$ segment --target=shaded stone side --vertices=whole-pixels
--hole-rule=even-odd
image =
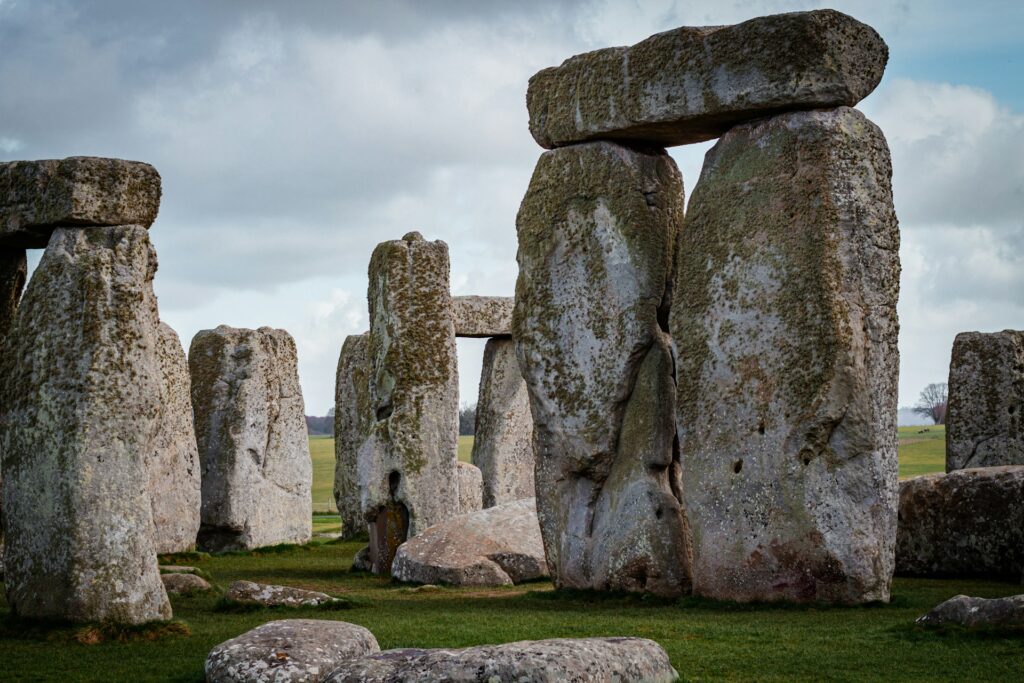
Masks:
[[[515,345],[511,339],[490,339],[485,346],[476,414],[476,428],[471,461],[480,469],[483,479],[483,505],[486,509],[499,504],[534,497],[534,480],[533,423],[526,384],[521,375],[515,353]]]
[[[156,255],[143,226],[118,226],[86,230],[57,228],[28,286],[0,358],[2,397],[0,436],[5,539],[4,556],[5,585],[11,610],[19,616],[85,622],[102,620],[131,624],[170,618],[171,610],[157,567],[146,461],[157,437],[163,395],[158,350],[158,313],[151,282],[157,266]]]
[[[718,599],[852,602],[888,600],[893,567],[897,486],[896,432],[899,236],[890,187],[891,165],[887,145],[879,129],[854,109],[790,113],[732,129],[708,153],[681,232],[671,328],[677,350],[678,426],[685,499],[692,532],[694,593]]]
[[[517,218],[519,274],[513,327],[520,372],[527,385],[534,425],[537,507],[549,567],[556,586],[603,590],[645,591],[676,596],[689,590],[687,541],[678,483],[678,461],[674,452],[674,399],[673,362],[665,329],[675,240],[683,217],[682,179],[674,162],[663,150],[639,151],[605,141],[563,148],[541,155]]]
[[[513,297],[458,296],[452,298],[453,315],[456,337],[482,338],[487,337],[506,337],[511,335],[511,329],[514,301]]]
[[[334,496],[342,525],[342,538],[349,539],[366,533],[366,526],[362,515],[358,477],[358,459],[360,450],[367,438],[367,432],[375,419],[369,406],[369,383],[370,367],[368,355],[368,334],[349,335],[344,341],[339,357],[336,375],[334,429],[335,439],[335,455]]]
[[[463,462],[458,462],[456,472],[458,483],[458,496],[459,500],[458,513],[460,515],[481,510],[483,506],[482,502],[483,490],[481,471],[474,465]]]
[[[13,324],[18,305],[27,279],[27,261],[25,249],[13,248],[0,251],[0,340],[4,337]]]
[[[1024,465],[1024,332],[1011,330],[993,333],[966,332],[957,335],[953,346],[948,385],[948,408],[946,418],[946,472],[967,468],[1007,465]]]
[[[254,330],[221,326],[212,330],[201,330],[192,340],[189,356],[196,435],[202,469],[202,504],[198,548],[213,552],[247,549],[283,543],[303,543],[311,539],[311,492],[312,470],[294,340],[286,331],[264,327]]]
[[[870,27],[832,9],[764,16],[731,26],[685,27],[659,33],[631,47],[608,48],[574,56],[559,66],[540,71],[530,79],[527,97],[531,133],[540,146],[550,148],[597,138],[670,146],[718,138],[736,124],[790,110],[854,105],[874,90],[883,75],[889,51],[881,37]]]

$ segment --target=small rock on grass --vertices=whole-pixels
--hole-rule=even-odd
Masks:
[[[170,594],[186,594],[211,590],[212,586],[206,580],[194,573],[161,573],[161,577],[166,591]]]
[[[918,625],[931,627],[953,625],[969,628],[987,626],[1024,626],[1024,594],[1001,598],[991,599],[958,595],[940,604],[929,612],[915,620]]]
[[[236,581],[231,584],[225,594],[225,599],[238,603],[260,605],[271,607],[283,606],[290,607],[312,607],[335,603],[342,603],[346,601],[320,592],[307,590],[286,586],[260,584],[247,581]]]

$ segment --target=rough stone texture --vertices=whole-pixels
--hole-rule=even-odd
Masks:
[[[946,424],[946,472],[967,468],[1006,465],[1024,465],[1024,331],[1006,330],[990,334],[971,332],[958,334],[954,342],[948,382],[948,406]]]
[[[13,324],[18,305],[27,279],[27,261],[25,249],[12,248],[0,251],[0,339],[2,339]]]
[[[201,488],[199,458],[193,420],[188,362],[178,336],[170,326],[161,322],[158,329],[157,354],[162,373],[163,383],[162,413],[151,457],[148,464],[150,492],[155,530],[154,542],[158,553],[172,553],[194,549],[200,524]]]
[[[295,619],[271,621],[217,646],[207,656],[205,666],[206,682],[211,683],[316,683],[324,680],[331,671],[353,659],[379,651],[379,646],[372,633],[360,626],[339,621]]]
[[[158,313],[151,282],[157,266],[156,255],[143,226],[118,226],[88,230],[56,229],[28,286],[0,358],[0,394],[3,398],[0,432],[7,597],[13,611],[20,616],[85,622],[106,620],[132,624],[171,617],[171,609],[158,573],[146,460],[155,443],[162,413],[162,386],[158,352]]]
[[[364,571],[368,572],[372,571],[373,567],[370,557],[370,551],[369,544],[359,550],[354,557],[351,571]]]
[[[201,330],[192,340],[189,355],[196,434],[202,468],[202,522],[197,543],[201,549],[214,552],[254,548],[282,543],[304,543],[311,538],[311,494],[312,470],[294,340],[286,331],[264,327],[254,330],[221,326],[213,330]]]
[[[577,683],[667,683],[678,680],[678,675],[671,665],[667,653],[654,641],[638,638],[611,638],[555,639],[480,646],[461,649],[396,649],[349,661],[334,671],[327,680],[333,683],[381,683],[399,681],[444,681],[448,683],[478,683],[482,681],[528,681],[532,683],[560,683],[566,681]]]
[[[53,229],[60,226],[107,226],[134,224],[148,228],[156,219],[161,195],[161,179],[155,168],[146,163],[94,157],[72,157],[60,160],[18,161],[0,163],[0,247],[41,248],[46,247]]]
[[[964,627],[1024,625],[1024,594],[994,599],[989,599],[957,595],[939,605],[916,620],[917,624],[930,627],[937,626],[956,625]]]
[[[488,586],[509,585],[548,576],[543,544],[537,517],[535,500],[531,498],[508,503],[451,519],[434,526],[403,544],[398,550],[392,569],[393,579],[415,583]]]
[[[203,578],[193,573],[161,573],[161,579],[164,585],[166,591],[170,594],[187,594],[211,590],[212,586]]]
[[[854,105],[873,91],[882,77],[888,57],[888,48],[874,29],[832,9],[760,17],[736,25],[709,27],[684,27],[657,34],[633,46],[603,49],[571,57],[559,66],[542,70],[530,79],[527,97],[531,133],[540,146],[550,148],[597,138],[638,141],[667,147],[717,138],[737,124],[791,110]]]
[[[1020,581],[1024,568],[1024,465],[959,470],[947,474],[937,473],[900,481],[898,531],[896,551],[896,571],[900,574],[936,576],[994,577]]]
[[[482,509],[482,492],[483,488],[481,471],[474,465],[462,462],[457,462],[456,474],[458,482],[458,514],[464,514]]]
[[[671,329],[678,356],[678,425],[686,506],[693,539],[693,592],[716,599],[818,601],[853,603],[888,599],[893,568],[897,487],[896,431],[898,356],[899,231],[892,203],[890,157],[882,132],[855,109],[789,113],[732,129],[708,153],[681,232]]]
[[[511,339],[490,339],[485,346],[476,413],[476,428],[471,461],[480,469],[483,479],[483,507],[488,508],[501,503],[534,497],[534,456],[532,440],[533,424],[526,384],[521,375],[515,353],[515,346]]]
[[[492,337],[511,337],[511,332],[514,298],[509,297],[460,296],[452,298],[453,316],[456,336],[473,338]]]
[[[674,162],[663,150],[637,151],[612,143],[598,141],[543,153],[517,216],[519,268],[513,329],[519,365],[528,388],[534,422],[537,508],[551,575],[557,587],[642,591],[674,596],[688,591],[687,535],[679,495],[679,464],[674,454],[674,397],[673,362],[668,337],[662,326],[667,316],[675,238],[683,217],[682,179]]]
[[[226,599],[241,603],[252,603],[270,607],[279,606],[289,607],[312,606],[335,602],[340,600],[325,593],[301,589],[288,586],[261,584],[247,581],[234,581],[228,588],[224,595]]]
[[[458,430],[458,377],[449,278],[448,247],[443,241],[427,242],[417,233],[409,233],[401,240],[383,242],[374,249],[369,268],[369,354],[371,366],[369,414],[376,416],[369,438],[360,451],[358,467],[362,512],[370,527],[371,555],[375,573],[389,573],[395,550],[407,538],[459,512],[456,457]]]
[[[375,418],[369,408],[369,381],[368,334],[348,336],[344,342],[339,357],[336,375],[334,430],[335,438],[335,457],[334,496],[342,525],[341,538],[349,539],[364,534],[367,528],[362,514],[358,478],[358,463],[359,451],[367,439],[368,431]]]

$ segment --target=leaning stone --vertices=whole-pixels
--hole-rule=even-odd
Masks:
[[[669,683],[678,680],[678,675],[671,665],[667,654],[662,647],[653,641],[639,638],[608,637],[604,638],[555,639],[480,646],[460,649],[396,649],[348,661],[333,672],[327,680],[333,683],[382,683],[396,681],[445,681],[449,683],[477,683],[481,681],[529,681],[533,683],[559,683],[563,681],[583,683]]]
[[[171,618],[171,609],[158,573],[146,460],[158,435],[162,396],[157,307],[151,284],[158,263],[144,226],[118,226],[86,230],[58,228],[53,235],[29,284],[0,357],[0,394],[4,397],[0,433],[5,539],[6,592],[11,609],[23,617],[135,624]]]
[[[1024,465],[1024,331],[1005,330],[994,333],[965,332],[957,335],[953,346],[948,388],[948,410],[946,418],[946,470],[950,472],[959,469],[1008,465]]]
[[[0,250],[0,340],[4,337],[14,322],[16,312],[27,278],[27,261],[25,249],[12,248]]]
[[[986,577],[1020,580],[1024,566],[1024,465],[959,470],[946,474],[938,473],[916,477],[900,482],[898,529],[896,551],[896,570],[900,575]]]
[[[339,357],[336,374],[335,412],[334,421],[335,445],[335,463],[334,494],[342,525],[342,538],[349,539],[365,533],[366,525],[361,512],[360,493],[358,483],[358,458],[375,418],[369,407],[369,383],[368,334],[348,336],[343,344]]]
[[[957,595],[939,605],[915,621],[918,625],[931,627],[953,625],[969,628],[991,626],[1011,626],[1024,625],[1024,594],[994,599],[989,599]]]
[[[275,682],[316,683],[325,680],[332,671],[352,660],[379,651],[379,646],[372,633],[360,626],[339,621],[300,619],[270,621],[237,637],[219,644],[209,654],[205,663],[206,682],[214,683]]]
[[[514,303],[513,297],[458,296],[452,298],[453,313],[456,337],[478,338],[483,337],[507,337],[511,335],[512,318]]]
[[[188,594],[207,591],[213,588],[204,578],[192,573],[161,573],[161,579],[168,594]]]
[[[698,142],[719,137],[735,125],[790,110],[853,106],[874,90],[883,75],[888,56],[888,46],[872,28],[832,9],[765,16],[730,26],[683,27],[655,35],[631,47],[609,48],[574,56],[559,66],[542,70],[530,79],[527,97],[531,133],[540,146],[550,148],[598,138],[667,146]]]
[[[134,224],[148,228],[155,220],[159,207],[161,192],[161,179],[156,170],[147,163],[95,157],[72,157],[60,160],[18,161],[0,163],[0,247],[45,248],[54,228],[62,226],[108,226]]]
[[[476,427],[471,461],[481,470],[483,481],[483,507],[488,508],[502,503],[534,497],[534,456],[532,440],[533,424],[526,384],[521,375],[515,353],[515,345],[511,339],[490,339],[485,346],[476,415]]]
[[[202,468],[202,522],[198,539],[200,549],[211,552],[248,549],[277,544],[308,542],[312,533],[312,470],[294,340],[286,331],[264,327],[257,330],[222,327],[198,332],[192,342],[189,355],[196,434]]]
[[[464,514],[482,509],[482,478],[481,471],[474,465],[458,461],[456,472],[458,483],[458,495],[459,499],[458,514]]]
[[[547,568],[534,499],[524,499],[453,518],[432,527],[406,542],[398,549],[392,569],[392,577],[400,581],[424,584],[446,584],[458,586],[490,586],[511,585],[548,576]]]
[[[270,607],[313,607],[325,604],[344,601],[324,593],[296,588],[287,586],[263,584],[247,581],[234,581],[228,588],[224,596],[227,600],[244,604],[255,604]]]
[[[670,331],[677,347],[678,425],[687,516],[693,532],[693,592],[716,599],[746,601],[784,600],[853,603],[888,600],[893,568],[897,486],[896,432],[899,234],[892,202],[890,157],[882,132],[855,109],[789,113],[732,129],[707,154],[700,179],[693,192],[680,242]]]
[[[528,387],[534,419],[537,506],[549,567],[556,586],[586,589],[644,591],[674,596],[688,591],[687,542],[678,485],[679,464],[674,454],[674,396],[673,363],[668,337],[659,324],[667,316],[674,243],[683,218],[682,180],[674,161],[662,150],[635,150],[604,141],[563,148],[542,154],[517,217],[519,273],[513,329],[521,373]]]

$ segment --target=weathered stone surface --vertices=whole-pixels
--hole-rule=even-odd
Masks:
[[[514,297],[457,296],[452,298],[453,315],[456,337],[480,338],[485,337],[507,337],[511,335],[512,318],[514,303]]]
[[[534,423],[537,507],[548,562],[555,584],[560,587],[645,591],[674,596],[688,591],[687,539],[678,490],[679,464],[674,454],[674,395],[673,364],[668,337],[660,323],[666,319],[675,239],[683,217],[682,179],[674,162],[663,150],[637,151],[612,143],[597,141],[542,154],[518,214],[519,265],[514,326],[520,370],[528,387]]]
[[[374,568],[370,556],[370,547],[367,545],[359,550],[354,557],[351,571],[363,571],[370,572]]]
[[[511,339],[490,339],[485,346],[476,413],[476,428],[471,461],[481,470],[483,481],[483,507],[488,508],[502,503],[534,497],[534,457],[532,440],[533,424],[526,384],[521,375],[515,353],[515,346]]]
[[[186,594],[211,590],[211,586],[206,580],[194,573],[161,573],[161,579],[168,594]]]
[[[27,261],[25,249],[12,248],[0,251],[0,339],[2,339],[13,324],[18,305],[27,277]]]
[[[341,537],[348,539],[364,534],[367,528],[362,514],[358,478],[358,457],[375,417],[369,407],[369,381],[368,334],[349,336],[345,339],[339,357],[336,375],[334,430],[335,436],[335,459],[334,496],[342,525]]]
[[[932,576],[962,576],[993,577],[1020,580],[1024,566],[1024,465],[959,470],[946,474],[939,473],[915,477],[899,483],[899,516],[896,552],[896,571],[900,574]]]
[[[0,163],[0,245],[5,247],[44,248],[56,226],[107,226],[134,224],[148,228],[155,220],[159,207],[161,192],[161,179],[155,168],[146,163],[95,157],[72,157],[60,160],[18,161]]]
[[[389,573],[395,550],[407,538],[459,512],[456,457],[458,429],[458,376],[450,292],[448,247],[443,241],[427,242],[417,233],[409,233],[401,240],[383,242],[374,249],[369,268],[369,304],[370,412],[377,418],[361,451],[358,466],[362,512],[369,525],[371,555],[375,573]]]
[[[322,592],[301,589],[288,586],[264,584],[247,581],[234,581],[228,588],[224,595],[226,599],[241,603],[251,603],[265,606],[304,607],[315,606],[340,600]]]
[[[893,568],[897,486],[896,434],[899,232],[892,203],[890,158],[882,132],[855,109],[840,109],[790,113],[732,129],[708,153],[681,232],[671,327],[677,349],[678,425],[686,509],[693,535],[693,592],[718,599],[853,602],[888,600]]]
[[[3,397],[0,436],[7,600],[16,614],[27,617],[136,623],[169,618],[172,614],[157,567],[146,459],[154,445],[162,412],[161,372],[158,357],[158,313],[151,285],[158,261],[143,226],[118,226],[87,230],[56,229],[28,286],[0,358],[0,393]]]
[[[445,681],[449,683],[477,683],[481,681],[529,681],[533,683],[559,683],[566,681],[581,683],[667,683],[678,680],[678,675],[671,665],[667,653],[654,641],[638,638],[611,638],[555,639],[480,646],[461,649],[398,649],[351,660],[334,671],[327,680],[333,683],[381,683],[397,681]]]
[[[508,503],[453,518],[432,527],[406,542],[398,549],[392,569],[392,578],[413,583],[490,586],[505,585],[546,577],[548,573],[540,529],[537,519],[535,500],[531,498]]]
[[[917,619],[916,623],[923,626],[937,626],[956,625],[964,627],[1024,625],[1024,594],[994,599],[988,599],[958,595],[938,605],[926,614]]]
[[[353,659],[379,651],[379,646],[372,633],[360,626],[340,621],[293,619],[269,622],[215,647],[207,657],[205,665],[206,682],[211,683],[315,683],[325,680],[331,671]]]
[[[254,548],[282,543],[303,543],[311,539],[311,492],[312,470],[294,340],[286,331],[264,327],[254,330],[222,326],[197,333],[191,344],[189,355],[196,434],[202,468],[202,511],[198,544],[201,549],[214,552]]]
[[[1024,331],[1005,330],[994,333],[965,332],[957,335],[953,346],[948,385],[948,407],[946,419],[946,472],[968,468],[1007,465],[1024,465]]]
[[[790,110],[852,106],[872,92],[882,78],[889,50],[874,29],[832,9],[764,16],[731,26],[683,27],[655,35],[631,47],[609,48],[574,56],[559,66],[540,71],[530,79],[527,97],[531,133],[540,146],[550,148],[597,138],[638,141],[665,147],[717,138],[735,125]]]
[[[474,465],[462,462],[457,462],[456,474],[458,482],[458,514],[464,514],[482,509],[482,499],[483,491],[481,471]]]

